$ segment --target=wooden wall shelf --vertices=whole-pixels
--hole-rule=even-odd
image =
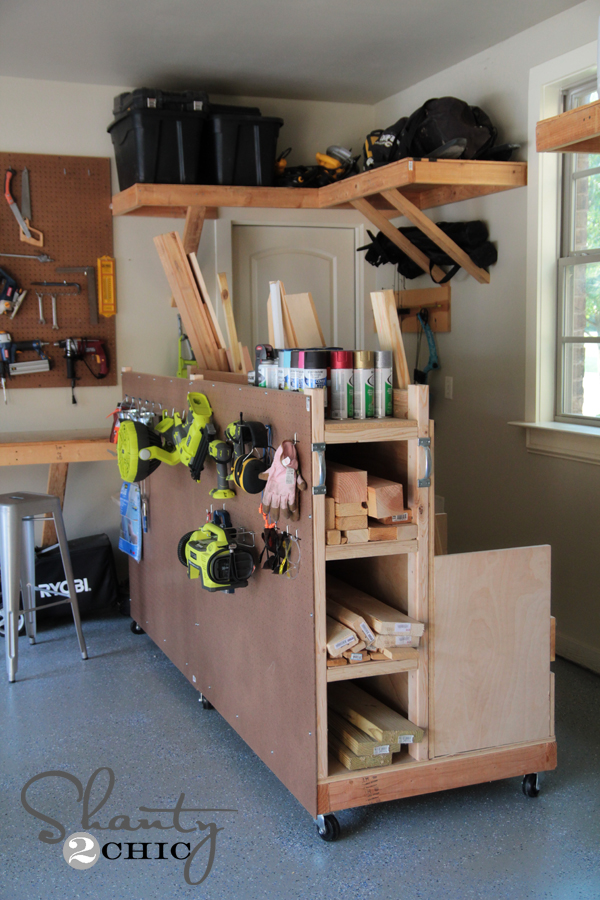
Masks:
[[[406,158],[369,172],[365,172],[328,186],[314,189],[203,185],[173,185],[135,184],[112,198],[112,216],[132,215],[186,218],[183,240],[186,253],[196,252],[204,219],[218,217],[218,208],[309,209],[313,210],[355,208],[427,273],[430,261],[388,221],[404,215],[480,283],[489,283],[489,273],[475,265],[463,250],[423,214],[421,210],[527,185],[527,163],[459,160],[435,160]],[[446,274],[435,266],[431,273],[438,282]]]
[[[370,172],[365,172],[332,185],[316,189],[248,187],[207,185],[172,185],[136,184],[114,196],[112,202],[112,216],[134,215],[184,218],[189,206],[206,208],[205,218],[215,218],[217,208],[315,209],[347,208],[351,201],[367,197],[374,198],[375,205],[395,217],[399,214],[392,204],[379,196],[381,192],[397,189],[420,210],[524,186],[527,182],[527,165],[523,162],[496,162],[488,161],[404,159]]]
[[[536,128],[536,148],[538,152],[565,152],[600,153],[600,100],[591,103],[565,112],[561,114],[538,122]]]

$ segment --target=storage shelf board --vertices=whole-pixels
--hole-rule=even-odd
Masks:
[[[352,200],[364,197],[373,197],[374,204],[383,209],[390,209],[390,205],[379,197],[380,192],[396,188],[406,195],[421,209],[526,185],[527,181],[527,164],[522,162],[507,162],[452,160],[418,160],[407,158],[372,171],[353,176],[338,183],[320,188],[284,188],[205,185],[171,185],[135,184],[113,197],[112,206],[113,215],[159,215],[180,217],[188,206],[294,209],[325,209],[343,206]]]
[[[536,148],[538,152],[569,152],[596,153],[600,152],[600,100],[566,111],[561,114],[538,122],[536,128]]]
[[[375,541],[364,543],[337,545],[327,545],[326,550],[326,561],[334,560],[397,555],[412,553],[416,553],[418,549],[418,541],[413,539],[408,541]]]
[[[413,420],[401,419],[389,417],[384,419],[362,420],[347,419],[343,420],[325,420],[325,443],[331,444],[354,443],[397,440],[410,440],[418,438],[418,423]]]
[[[327,681],[330,682],[385,675],[414,670],[418,668],[418,659],[406,659],[408,660],[390,661],[373,660],[367,663],[357,663],[353,665],[340,666],[332,667],[327,669]]]
[[[6,433],[0,436],[0,465],[18,465],[84,462],[108,460],[116,462],[116,445],[109,442],[106,429],[85,431]]]

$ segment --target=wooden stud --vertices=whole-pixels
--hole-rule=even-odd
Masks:
[[[228,287],[226,273],[218,273],[217,277],[225,318],[226,328],[232,360],[232,371],[237,373],[243,372],[243,368],[238,339],[230,292]]]
[[[367,472],[356,468],[332,461],[327,461],[326,472],[327,495],[333,497],[335,501],[340,503],[357,502],[362,503],[367,501]]]
[[[489,273],[475,264],[467,253],[462,249],[432,221],[396,189],[383,192],[383,196],[403,215],[407,218],[450,257],[453,261],[459,265],[480,283],[485,284],[489,283],[490,279]],[[435,280],[440,280],[437,275]]]
[[[596,153],[600,152],[600,100],[566,111],[561,114],[538,122],[536,128],[536,146],[537,152],[561,152]]]
[[[369,518],[368,525],[368,541],[379,541],[398,540],[398,526],[391,524],[385,524]]]
[[[334,501],[334,515],[338,517],[367,515],[367,505],[364,503],[353,502],[349,503],[339,503]]]
[[[347,531],[343,531],[341,535],[346,538],[346,542],[350,545],[363,544],[368,542],[368,537],[369,533],[367,528],[363,529],[355,529]]]
[[[335,529],[335,519],[336,511],[335,509],[336,505],[334,499],[326,496],[325,501],[325,527],[327,531]]]
[[[69,464],[66,462],[50,463],[49,469],[47,487],[47,494],[55,496],[59,498],[61,509],[63,508]],[[44,549],[57,543],[58,539],[53,518],[46,518],[43,524],[41,544],[41,548]]]
[[[327,615],[326,620],[326,644],[328,655],[332,658],[336,658],[343,655],[343,651],[350,648],[358,643],[359,639],[355,632],[343,625],[338,621]]]
[[[218,322],[217,316],[195,253],[189,253],[188,256],[199,290],[208,312],[212,329],[218,348],[222,349],[226,349],[226,343],[222,331]]]
[[[326,545],[341,545],[341,531],[334,529],[327,529],[326,532]]]
[[[358,756],[343,743],[336,738],[334,734],[329,734],[329,747],[331,754],[337,758],[346,768],[353,771],[367,769],[378,768],[389,765],[392,760],[392,754]]]
[[[404,505],[402,484],[386,479],[370,475],[368,479],[368,515],[373,518],[380,519],[404,513]]]
[[[345,606],[331,597],[327,595],[327,614],[355,632],[361,638],[370,644],[374,641],[375,636],[363,617],[359,614]]]
[[[394,372],[394,387],[405,388],[410,384],[411,380],[407,362],[396,307],[394,293],[392,289],[370,293],[379,343],[382,350],[389,350],[393,352]]]
[[[350,609],[362,616],[375,634],[392,635],[408,635],[416,638],[424,633],[424,625],[391,606],[380,601],[350,584],[329,576],[326,589],[328,597]]]
[[[206,212],[206,207],[191,206],[187,208],[182,241],[185,253],[188,255],[192,254],[195,258],[198,251]],[[172,294],[170,302],[171,307],[177,307],[177,302]]]
[[[383,743],[397,743],[401,737],[412,737],[412,742],[420,742],[423,738],[423,730],[389,707],[354,684],[350,683],[344,684],[340,683],[330,687],[329,692],[329,705],[339,714],[370,736]]]
[[[335,522],[335,529],[346,532],[366,529],[368,525],[368,518],[365,511],[364,515],[352,516],[346,516],[340,517],[336,515]]]

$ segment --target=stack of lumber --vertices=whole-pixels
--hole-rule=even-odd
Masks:
[[[253,367],[249,351],[238,341],[230,294],[225,274],[218,275],[221,300],[229,342],[227,346],[195,254],[186,255],[182,241],[177,231],[155,237],[154,241],[185,330],[195,357],[198,369],[210,372],[230,372],[246,375]]]
[[[336,578],[328,576],[326,584],[327,633],[328,666],[369,662],[373,660],[390,660],[399,661],[417,658],[420,639],[424,632],[424,624],[413,619],[404,613],[380,601],[366,593]]]
[[[352,682],[347,681],[329,685],[328,696],[328,739],[330,753],[348,769],[353,770],[391,765],[393,754],[399,752],[403,744],[422,742],[424,731]]]
[[[325,501],[326,513],[326,544],[331,545],[350,543],[364,543],[371,541],[409,540],[416,538],[416,527],[411,525],[412,511],[404,508],[403,488],[402,484],[370,475],[365,471],[327,460],[327,496]]]

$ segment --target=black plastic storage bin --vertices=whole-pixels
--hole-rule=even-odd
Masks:
[[[197,184],[202,182],[201,170],[201,150],[208,105],[208,94],[199,91],[171,92],[143,88],[118,95],[114,100],[114,121],[108,128],[114,147],[120,191],[136,183],[185,184]]]
[[[250,109],[245,113],[238,112],[235,107],[216,106],[211,105],[209,118],[206,124],[205,154],[204,158],[210,179],[209,183],[222,185],[273,186],[275,177],[275,167],[278,135],[283,122],[280,118],[260,116],[259,111]]]

